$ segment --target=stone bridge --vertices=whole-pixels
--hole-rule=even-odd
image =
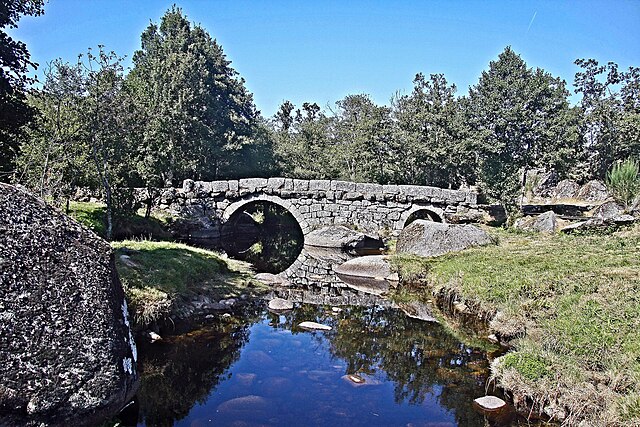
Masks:
[[[298,222],[304,235],[316,228],[329,225],[340,225],[355,226],[362,231],[376,233],[383,231],[396,235],[413,215],[443,222],[460,222],[483,216],[477,205],[477,193],[471,190],[453,190],[425,186],[403,185],[386,185],[330,180],[307,180],[283,178],[250,178],[248,179],[215,181],[209,182],[185,180],[182,188],[164,189],[157,206],[179,217],[183,233],[195,238],[215,238],[220,236],[221,225],[246,205],[258,201],[274,203],[288,210]]]

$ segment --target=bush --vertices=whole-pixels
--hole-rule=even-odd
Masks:
[[[607,175],[607,184],[612,191],[614,196],[619,202],[624,203],[627,210],[631,208],[634,202],[640,194],[640,182],[639,163],[632,159],[628,159],[625,161],[614,165]]]

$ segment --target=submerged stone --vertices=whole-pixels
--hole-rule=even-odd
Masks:
[[[298,325],[300,328],[312,330],[321,330],[328,331],[332,329],[330,326],[321,324],[319,323],[308,321],[304,321],[306,322],[302,322]]]
[[[295,307],[294,306],[292,302],[281,298],[275,298],[270,301],[269,300],[268,306],[269,310],[278,311],[282,311],[291,310]]]
[[[474,400],[474,403],[484,410],[491,411],[498,410],[506,407],[506,402],[498,397],[492,396],[483,396]]]
[[[388,257],[384,255],[373,255],[360,257],[350,260],[333,269],[335,272],[342,275],[356,276],[380,280],[391,280],[397,276],[393,275],[388,261]]]

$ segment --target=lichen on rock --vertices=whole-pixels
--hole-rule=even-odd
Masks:
[[[88,425],[98,423],[117,412],[135,393],[137,385],[135,344],[129,330],[124,293],[117,274],[112,252],[108,243],[80,224],[33,196],[10,185],[0,184],[0,312],[3,320],[0,326],[0,425]]]

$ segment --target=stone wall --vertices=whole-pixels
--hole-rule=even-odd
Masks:
[[[300,225],[304,234],[320,226],[341,224],[357,227],[365,231],[378,232],[385,229],[391,232],[399,232],[411,214],[420,210],[428,210],[432,215],[445,222],[461,216],[482,215],[477,206],[477,193],[470,190],[452,190],[433,187],[406,185],[386,185],[329,180],[305,180],[282,178],[252,178],[246,179],[208,182],[185,180],[182,188],[164,189],[156,206],[181,218],[184,231],[194,237],[215,237],[220,231],[220,224],[230,218],[232,214],[248,203],[256,201],[266,201],[281,205],[292,213]]]

